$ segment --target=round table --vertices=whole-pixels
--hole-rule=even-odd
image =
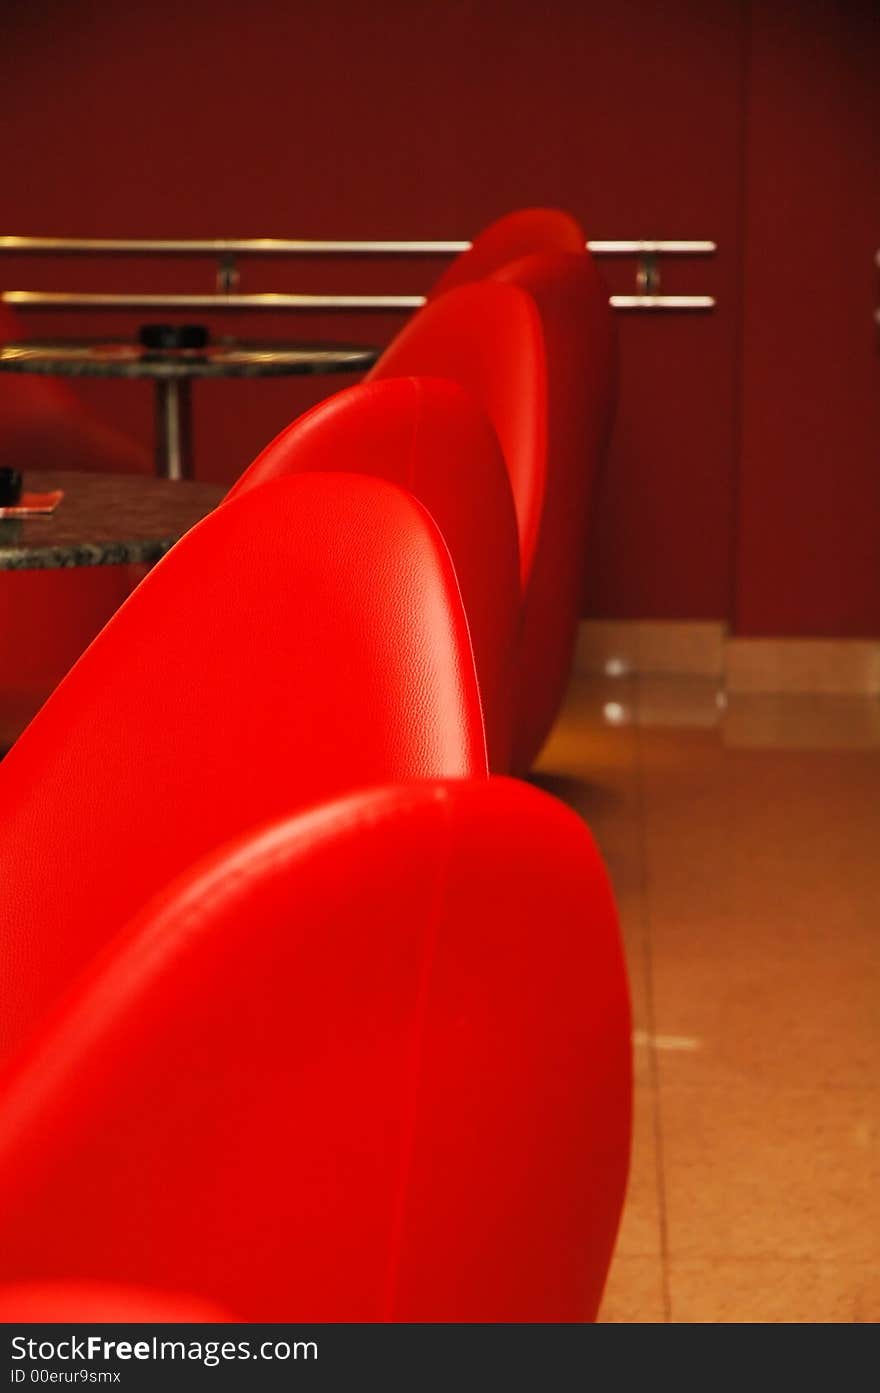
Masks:
[[[192,378],[245,378],[363,371],[375,363],[379,351],[369,346],[238,341],[224,338],[200,348],[150,348],[128,341],[89,340],[75,341],[32,341],[0,345],[0,371],[70,376],[80,375],[152,379],[155,389],[157,474],[172,481],[192,478],[191,383]]]
[[[65,493],[53,513],[0,519],[0,570],[24,570],[156,562],[167,552],[180,536],[216,506],[226,491],[222,486],[204,483],[178,482],[135,475],[53,471],[28,472],[24,476],[24,491],[44,493],[61,488]]]

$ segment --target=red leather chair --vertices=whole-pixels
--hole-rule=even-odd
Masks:
[[[404,326],[366,377],[370,381],[415,375],[448,378],[466,389],[488,415],[500,442],[512,489],[519,533],[521,580],[524,588],[532,566],[544,497],[547,441],[547,373],[543,335],[537,309],[530,295],[516,287],[485,280],[455,289],[424,308]],[[458,488],[467,489],[467,479],[456,474]]]
[[[538,207],[518,210],[502,217],[489,225],[477,236],[470,249],[458,256],[441,275],[429,292],[429,298],[434,298],[460,285],[485,278],[507,263],[535,253],[582,253],[585,248],[585,234],[577,220],[562,210]]]
[[[516,516],[504,459],[490,424],[474,399],[459,385],[447,380],[409,377],[359,384],[322,402],[287,428],[262,452],[226,497],[232,499],[268,480],[305,470],[340,470],[362,472],[387,479],[409,490],[429,511],[450,549],[468,621],[483,704],[491,768],[502,773],[510,767],[513,706],[513,668],[520,607],[519,564]]]
[[[355,787],[413,777],[487,775],[482,717],[466,620],[447,548],[425,509],[397,486],[365,476],[302,474],[251,489],[205,518],[155,567],[81,658],[0,765],[0,885],[5,916],[0,1055],[8,1053],[82,967],[157,888],[203,853],[252,826]]]
[[[596,1314],[616,1234],[627,1170],[630,1116],[629,1009],[620,940],[606,876],[584,823],[554,800],[515,780],[421,782],[363,792],[263,828],[212,854],[159,895],[88,974],[7,1079],[0,1094],[0,1276],[5,1281],[90,1279],[195,1293],[249,1321],[584,1321]]]
[[[0,573],[0,752],[11,741],[130,591],[140,574],[130,567],[107,567]],[[26,470],[72,470],[149,473],[153,467],[148,452],[94,416],[65,382],[49,377],[1,373],[0,378],[0,466]],[[11,310],[0,302],[0,342],[25,339],[24,328]]]
[[[491,277],[527,292],[539,311],[543,333],[548,376],[548,445],[543,502],[533,558],[525,590],[518,656],[513,767],[524,772],[533,764],[557,717],[566,690],[584,597],[585,571],[592,517],[591,506],[611,431],[616,398],[617,370],[616,341],[608,292],[594,259],[583,249],[578,253],[532,255],[499,268]]]
[[[74,1282],[28,1282],[0,1287],[0,1323],[82,1323],[96,1321],[118,1323],[188,1323],[225,1322],[235,1319],[231,1314],[208,1302],[186,1294],[145,1290],[141,1287],[125,1287],[86,1280]]]
[[[441,371],[434,342],[437,311],[448,294],[462,295],[461,287],[486,277],[524,290],[540,315],[546,397],[546,437],[519,454],[510,474],[521,531],[524,610],[517,668],[517,690],[512,767],[520,772],[530,769],[563,703],[583,598],[583,577],[589,540],[590,502],[613,420],[617,370],[617,351],[607,289],[585,245],[585,234],[573,218],[554,209],[527,209],[494,222],[436,283],[425,307],[384,354],[371,376],[397,372]],[[468,351],[462,348],[466,334],[478,333],[481,345],[488,334],[466,302],[448,311],[454,330],[443,321],[444,372],[469,384],[482,401],[486,389],[473,373]],[[490,412],[509,463],[517,429],[504,429],[504,404]],[[541,484],[531,487],[531,471]]]

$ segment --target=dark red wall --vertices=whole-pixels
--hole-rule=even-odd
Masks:
[[[880,337],[872,321],[873,306],[880,305],[880,281],[874,263],[880,229],[880,3],[776,0],[754,5],[748,74],[744,257],[742,422],[734,617],[740,632],[755,634],[879,635],[880,621]]]
[[[622,405],[591,555],[589,611],[611,617],[731,618],[743,632],[880,632],[880,566],[877,562],[878,362],[870,321],[875,289],[870,259],[880,228],[865,181],[880,120],[870,79],[879,52],[863,6],[790,5],[786,0],[696,0],[529,3],[519,0],[269,2],[119,5],[62,1],[5,9],[2,65],[4,136],[3,231],[35,234],[149,236],[465,237],[508,208],[542,202],[569,207],[595,237],[698,237],[718,240],[718,257],[670,267],[664,289],[715,293],[719,308],[709,315],[621,315]],[[290,417],[344,380],[324,378],[310,386],[290,381],[198,385],[196,443],[201,477],[230,480]],[[208,264],[54,263],[6,258],[1,283],[52,288],[210,288]],[[437,273],[429,262],[245,264],[243,288],[419,290]],[[385,341],[399,321],[391,317],[278,317],[220,325],[240,332]],[[150,438],[150,391],[141,384],[91,383],[83,389],[108,417]],[[31,333],[107,328],[107,320],[30,315]],[[612,290],[631,291],[633,263],[606,263]],[[860,229],[835,252],[830,227],[843,218]],[[834,464],[833,502],[816,510],[828,487],[828,461]],[[138,320],[119,316],[113,327],[130,333]],[[846,539],[848,555],[828,571]]]

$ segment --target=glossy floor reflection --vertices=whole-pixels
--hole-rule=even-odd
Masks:
[[[880,1113],[880,700],[866,697],[730,695],[699,679],[643,678],[576,678],[564,714],[538,765],[536,780],[572,804],[590,823],[614,880],[630,967],[635,1022],[636,1126],[629,1196],[601,1316],[607,1322],[871,1322],[880,1320],[880,1171],[877,1136]]]

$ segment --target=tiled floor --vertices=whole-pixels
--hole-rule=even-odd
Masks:
[[[880,1320],[880,752],[880,701],[875,697],[730,695],[701,679],[577,678],[564,715],[540,762],[538,779],[586,817],[605,856],[616,890],[629,961],[635,1025],[636,1121],[629,1196],[601,1316],[605,1322],[871,1322]]]

